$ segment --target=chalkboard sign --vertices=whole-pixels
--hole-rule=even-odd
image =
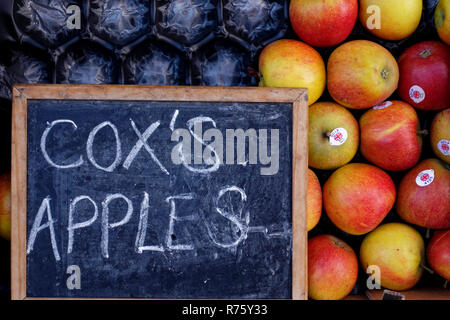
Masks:
[[[19,85],[14,87],[12,161],[12,299],[71,298],[153,298],[245,298],[306,299],[306,240],[307,94],[303,89],[136,86],[39,85]]]

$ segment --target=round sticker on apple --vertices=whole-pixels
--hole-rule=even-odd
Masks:
[[[330,135],[329,140],[330,145],[334,146],[338,146],[343,144],[347,140],[348,136],[346,129],[342,128],[337,128],[333,130]]]
[[[440,152],[446,156],[450,155],[450,141],[445,139],[441,139],[437,144],[437,147]]]
[[[421,87],[417,85],[414,85],[410,88],[409,93],[410,97],[415,103],[419,103],[423,101],[425,98],[425,92]]]
[[[416,178],[416,184],[421,187],[423,187],[427,186],[433,182],[434,178],[434,170],[432,169],[427,169],[429,170],[425,170],[419,173]]]
[[[390,101],[386,101],[384,102],[379,104],[373,107],[374,110],[378,110],[386,108],[392,105],[393,103]]]

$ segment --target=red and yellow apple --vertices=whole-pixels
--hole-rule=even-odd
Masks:
[[[450,172],[445,163],[437,159],[425,159],[407,173],[400,182],[398,189],[398,196],[396,206],[397,211],[400,217],[407,222],[423,227],[433,229],[450,229]]]
[[[415,286],[422,276],[423,270],[422,265],[425,259],[425,255],[424,242],[420,234],[413,227],[400,223],[389,223],[380,226],[366,236],[363,241],[360,248],[360,259],[363,269],[367,270],[368,266],[377,266],[380,271],[381,286],[388,289],[401,291],[409,289]]]
[[[436,231],[430,241],[427,248],[427,259],[430,266],[433,270],[444,278],[448,281],[450,281],[450,229],[448,230]]]
[[[450,45],[450,0],[440,0],[437,5],[435,9],[434,20],[437,32],[442,41],[449,45]]]
[[[442,111],[437,114],[434,118],[431,125],[430,136],[431,145],[432,149],[438,158],[444,161],[448,164],[450,164],[450,108]]]
[[[352,235],[361,235],[370,232],[378,226],[389,212],[394,204],[396,196],[396,191],[394,183],[389,175],[382,170],[372,165],[360,163],[350,163],[336,170],[328,179],[324,185],[323,190],[324,207],[327,214],[331,221],[341,230]]]
[[[338,300],[344,298],[350,293],[356,282],[358,274],[358,261],[355,253],[351,247],[341,240],[331,235],[320,235],[308,240],[308,294],[310,298],[318,300]]]
[[[394,41],[406,38],[412,34],[417,28],[420,22],[422,14],[422,0],[360,0],[359,18],[361,23],[369,32],[382,39]]]
[[[312,104],[321,96],[325,88],[326,82],[326,74],[324,61],[319,53],[309,45],[299,41],[286,39],[282,39],[273,42],[264,48],[259,57],[259,68],[261,79],[260,86],[273,87],[302,87],[308,89],[308,103]]]
[[[420,128],[419,118],[414,108],[408,104],[401,101],[387,101],[382,104],[375,107],[365,112],[361,117],[359,121],[361,133],[361,144],[360,149],[363,156],[368,160],[378,166],[386,170],[393,171],[400,171],[408,169],[414,166],[419,160],[422,148],[422,138],[419,132]]]
[[[289,15],[292,27],[300,39],[313,46],[322,47],[327,47],[336,45],[344,41],[350,34],[356,22],[358,14],[358,0],[327,0],[323,1],[311,0],[291,0],[289,11]]]
[[[442,43],[437,41],[424,41],[416,44],[405,50],[398,60],[400,75],[398,90],[399,95],[402,99],[418,109],[427,110],[440,110],[450,107],[450,78],[449,74],[450,60],[450,51],[449,47]]]
[[[5,239],[10,240],[11,226],[11,177],[9,173],[0,175],[0,237]]]
[[[364,109],[374,106],[387,99],[396,89],[398,84],[399,73],[397,62],[390,52],[382,46],[370,41],[364,40],[355,40],[343,44],[334,50],[328,61],[327,74],[327,83],[329,92],[335,101],[346,107],[354,109]]]
[[[346,164],[354,157],[357,151],[359,143],[359,131],[358,122],[349,110],[333,102],[318,102],[309,107],[309,113],[308,142],[309,146],[308,159],[309,166],[316,169],[329,170],[337,168]]]
[[[322,192],[320,183],[316,175],[312,170],[308,168],[307,191],[307,231],[311,230],[316,226],[320,219],[322,210]]]

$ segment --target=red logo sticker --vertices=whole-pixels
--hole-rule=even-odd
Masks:
[[[429,170],[425,170],[419,173],[416,178],[416,184],[421,187],[423,187],[427,186],[433,182],[434,178],[434,170],[432,169],[427,169]]]
[[[417,85],[414,85],[410,88],[409,93],[410,97],[415,103],[419,103],[423,101],[425,98],[425,92],[421,87]]]
[[[437,147],[440,152],[444,155],[446,156],[450,155],[450,141],[445,139],[441,139],[437,144]]]
[[[333,130],[330,135],[329,140],[330,145],[334,146],[338,146],[343,144],[347,140],[348,136],[346,129],[342,128],[337,128]]]

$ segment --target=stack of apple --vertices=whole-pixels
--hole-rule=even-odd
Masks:
[[[290,0],[290,21],[299,39],[282,39],[269,44],[261,53],[259,60],[261,85],[279,87],[306,87],[309,95],[309,161],[307,207],[309,296],[314,299],[340,299],[346,297],[355,286],[360,268],[360,277],[365,279],[373,272],[382,287],[393,290],[407,290],[417,285],[425,268],[432,270],[444,281],[450,281],[450,82],[449,74],[450,58],[450,0],[440,0],[435,12],[436,39],[414,43],[403,51],[397,61],[388,49],[372,41],[356,39],[347,41],[359,16],[360,23],[372,34],[384,40],[398,41],[411,36],[419,24],[422,14],[422,0],[338,0],[332,1]],[[326,63],[319,53],[324,47],[333,47]],[[331,232],[322,233],[321,224],[332,224]]]

